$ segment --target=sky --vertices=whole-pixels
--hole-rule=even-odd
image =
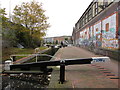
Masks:
[[[72,35],[73,28],[75,25],[75,24],[87,8],[92,1],[93,0],[34,0],[41,3],[43,3],[43,6],[42,6],[44,10],[46,10],[45,14],[48,18],[49,16],[48,23],[50,23],[51,27],[49,28],[48,29],[46,33],[47,33],[45,37],[51,37],[67,35]],[[1,8],[6,8],[6,11],[9,17],[9,13],[13,14],[12,13],[12,12],[16,5],[20,5],[23,2],[29,2],[33,0],[0,0],[0,4]]]

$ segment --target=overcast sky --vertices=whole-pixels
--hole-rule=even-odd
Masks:
[[[49,29],[48,27],[48,29],[46,37],[62,36],[65,35],[72,35],[73,28],[75,24],[78,20],[80,17],[84,12],[92,1],[93,0],[35,0],[40,2],[43,3],[43,9],[46,10],[45,15],[49,17],[48,23],[49,22],[51,26]],[[9,16],[9,11],[11,11],[11,13],[16,5],[20,5],[23,2],[28,2],[33,0],[0,0],[1,6],[2,8],[6,8],[6,12],[7,12]]]

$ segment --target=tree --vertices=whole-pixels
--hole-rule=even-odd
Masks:
[[[2,9],[0,9],[0,18],[3,20],[5,20],[8,19],[4,16],[7,15],[5,11],[5,8]]]
[[[0,26],[2,30],[1,29],[0,33],[2,33],[3,45],[5,48],[6,46],[4,45],[11,46],[12,46],[16,44],[17,40],[17,39],[14,28],[13,27],[13,23],[7,20],[9,19],[4,15],[7,15],[5,11],[5,8],[1,9],[0,10]],[[8,44],[10,45],[7,45]]]
[[[68,38],[66,36],[65,40],[68,41]]]
[[[58,44],[58,40],[56,40],[55,44]]]
[[[5,15],[7,15],[5,11],[5,8],[1,9],[0,10],[0,27],[2,27],[2,29],[5,28],[3,25],[8,24],[6,22],[8,18],[5,17]]]
[[[32,38],[43,38],[41,37],[45,36],[45,32],[50,25],[47,23],[48,16],[47,18],[44,13],[46,11],[42,9],[42,4],[35,1],[33,1],[29,3],[27,2],[28,3],[23,3],[19,6],[17,5],[14,10],[13,13],[14,13],[13,18],[14,19],[12,19],[15,23],[20,24],[24,26],[29,29],[29,33]]]

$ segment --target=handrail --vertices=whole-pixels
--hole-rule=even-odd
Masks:
[[[46,72],[47,68],[46,70],[47,66],[56,66],[60,65],[60,82],[62,85],[64,81],[65,83],[65,66],[68,65],[83,64],[90,64],[98,62],[105,62],[110,60],[109,57],[93,57],[91,58],[76,59],[68,59],[53,61],[46,61],[36,62],[30,63],[20,64],[10,65],[10,70],[18,68],[22,68],[22,69],[26,68],[37,67],[42,67],[46,69],[43,69],[43,72]],[[49,56],[53,57],[54,56],[48,55]],[[18,72],[14,72],[12,73],[16,73]]]
[[[65,59],[61,61],[64,61],[65,61],[65,65],[69,65],[80,64],[90,64],[95,63],[99,62],[97,63],[101,62],[105,62],[110,60],[109,57],[93,57],[89,58],[85,58],[71,59]],[[50,61],[42,61],[29,63],[19,64],[10,65],[11,69],[17,68],[28,67],[35,67],[48,66],[59,66],[60,64],[61,60],[52,60]]]
[[[10,55],[10,59],[13,61],[14,61],[13,58],[13,57],[20,56],[35,56],[33,57],[41,56],[46,56],[56,59],[57,57],[51,55],[45,54],[12,54],[14,55]]]

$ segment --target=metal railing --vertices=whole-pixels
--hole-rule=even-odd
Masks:
[[[90,58],[84,58],[80,59],[82,58],[78,59],[68,59],[53,61],[54,60],[50,61],[44,61],[38,62],[28,63],[20,64],[10,65],[10,69],[12,70],[18,68],[24,69],[25,68],[38,67],[47,68],[47,66],[60,66],[60,83],[63,84],[65,80],[65,66],[68,65],[84,64],[89,64],[96,63],[105,62],[110,60],[109,57],[94,57]],[[49,56],[53,57],[54,56],[48,55]],[[48,69],[44,69],[42,70],[47,70]],[[45,72],[47,71],[43,71]]]

